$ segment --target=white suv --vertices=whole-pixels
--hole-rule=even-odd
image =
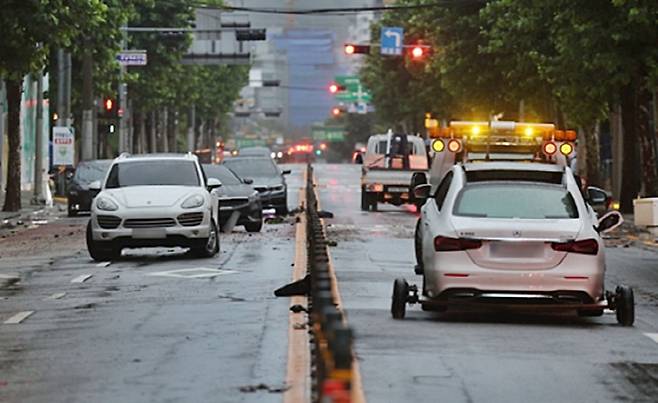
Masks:
[[[92,203],[91,216],[86,233],[87,247],[92,258],[97,261],[110,260],[119,256],[123,247],[175,246],[189,247],[194,254],[200,257],[213,257],[219,250],[218,221],[218,199],[209,191],[222,185],[220,181],[213,178],[207,179],[195,155],[189,154],[151,154],[134,156],[123,155],[114,160],[102,184],[97,181],[89,186],[101,190]]]

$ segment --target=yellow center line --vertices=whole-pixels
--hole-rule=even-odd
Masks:
[[[286,383],[290,388],[283,395],[283,403],[310,403],[310,350],[308,332],[305,327],[295,328],[299,324],[307,324],[307,316],[305,312],[295,313],[289,310],[288,353]],[[306,214],[301,212],[298,216],[301,220],[296,224],[295,247],[295,258],[292,276],[292,281],[296,281],[304,277],[307,272],[306,241]],[[305,189],[307,178],[307,173],[305,169],[304,178],[304,184],[299,193],[299,205],[306,207],[306,194]],[[291,298],[290,306],[298,304],[306,307],[308,303],[306,296],[295,296]]]

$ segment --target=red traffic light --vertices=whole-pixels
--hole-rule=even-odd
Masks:
[[[344,50],[345,54],[349,55],[358,54],[369,54],[370,52],[370,45],[345,44],[344,46]]]
[[[108,111],[108,112],[112,110],[114,106],[114,102],[111,98],[107,98],[104,102],[104,106],[106,111]]]
[[[329,86],[329,89],[330,93],[335,94],[339,92],[340,91],[345,91],[346,89],[346,87],[342,85],[339,85],[334,83]]]

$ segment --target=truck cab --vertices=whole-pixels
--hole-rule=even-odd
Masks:
[[[425,144],[422,138],[417,136],[404,134],[395,134],[390,130],[385,134],[377,134],[370,137],[367,144],[366,151],[363,161],[361,181],[361,209],[365,211],[371,209],[376,211],[378,203],[388,203],[398,206],[404,204],[416,204],[410,186],[412,176],[417,173],[428,173],[428,162]]]

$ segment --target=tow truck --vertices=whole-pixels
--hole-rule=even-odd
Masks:
[[[414,237],[416,260],[415,273],[422,276],[422,286],[411,285],[403,278],[395,279],[390,313],[396,319],[404,319],[406,304],[420,304],[423,310],[441,311],[466,307],[494,307],[501,309],[576,311],[580,317],[602,316],[606,309],[614,311],[621,326],[632,326],[635,318],[633,289],[620,284],[613,292],[604,289],[605,263],[603,235],[622,224],[624,218],[614,210],[598,218],[580,179],[571,170],[568,163],[574,152],[575,131],[557,130],[553,124],[505,122],[459,122],[431,131],[434,156],[428,182],[416,185],[413,192],[415,199],[423,202]],[[413,180],[420,183],[422,173],[418,173]]]
[[[398,206],[404,204],[416,204],[410,184],[412,176],[420,174],[426,175],[428,171],[428,165],[427,154],[424,141],[421,137],[411,135],[394,133],[390,130],[385,134],[377,134],[369,137],[362,166],[361,185],[361,210],[366,211],[370,209],[376,212],[378,203],[388,203]]]

